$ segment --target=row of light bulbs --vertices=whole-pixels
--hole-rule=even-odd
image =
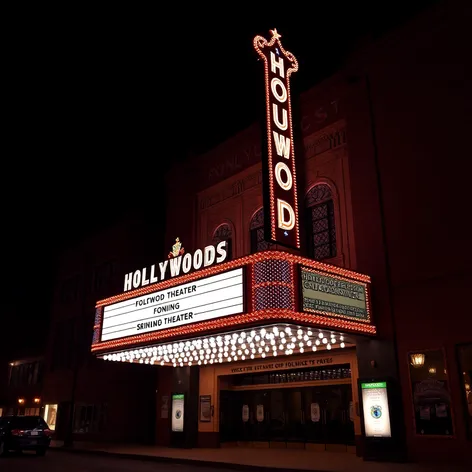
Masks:
[[[180,366],[204,365],[217,363],[232,362],[260,357],[297,354],[324,348],[330,350],[338,344],[340,348],[345,348],[345,340],[343,335],[339,333],[307,329],[296,327],[276,325],[248,331],[243,331],[226,334],[146,347],[119,352],[102,356],[104,360],[127,362],[138,362],[142,364],[153,364]]]

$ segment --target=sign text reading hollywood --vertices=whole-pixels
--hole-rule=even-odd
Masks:
[[[134,289],[161,281],[165,279],[170,275],[170,277],[175,277],[203,267],[207,267],[214,264],[223,262],[227,257],[227,241],[222,241],[215,246],[211,245],[207,246],[202,250],[198,249],[193,253],[187,253],[181,256],[169,259],[149,267],[126,274],[124,281],[124,292]]]

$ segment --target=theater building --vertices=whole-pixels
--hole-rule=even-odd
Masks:
[[[284,49],[285,41],[276,30],[254,39],[254,54],[262,59],[260,81],[266,86],[264,125],[254,124],[204,155],[188,159],[167,176],[166,252],[118,272],[120,289],[96,300],[91,352],[98,362],[153,373],[155,382],[154,429],[156,444],[175,447],[275,447],[358,453],[368,459],[468,459],[472,428],[471,396],[472,328],[466,298],[450,294],[468,293],[470,256],[452,257],[445,247],[466,247],[463,230],[446,231],[438,228],[457,228],[468,209],[460,168],[461,142],[454,137],[464,124],[462,104],[471,91],[460,80],[464,55],[461,51],[462,14],[450,10],[446,27],[440,6],[352,58],[343,71],[299,96],[291,96],[291,81],[300,71],[295,56]],[[442,159],[455,178],[447,179],[435,167]],[[453,207],[444,195],[455,194]],[[427,40],[416,31],[430,31]],[[453,128],[446,117],[457,117]],[[453,93],[448,85],[457,79]]]

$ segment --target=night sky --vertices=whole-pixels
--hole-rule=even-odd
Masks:
[[[265,13],[224,4],[218,12],[194,2],[191,7],[180,3],[160,9],[127,9],[110,4],[110,10],[29,11],[10,19],[10,34],[4,47],[8,51],[2,74],[8,85],[3,90],[7,102],[2,165],[3,238],[2,269],[3,304],[0,319],[11,343],[0,342],[0,348],[9,359],[21,352],[24,345],[41,346],[47,324],[49,299],[55,260],[61,249],[113,221],[126,211],[141,203],[152,204],[159,197],[164,171],[190,154],[204,152],[258,119],[259,84],[254,81],[262,80],[262,67],[252,46],[253,37],[259,33],[269,39],[269,30],[276,27],[285,48],[294,53],[299,61],[299,71],[294,77],[301,92],[339,69],[348,55],[368,39],[383,34],[435,1],[410,1],[376,2],[290,2],[269,6]],[[311,12],[304,11],[305,5],[312,5]]]

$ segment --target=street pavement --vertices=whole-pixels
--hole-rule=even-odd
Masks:
[[[11,454],[4,458],[0,458],[0,472],[132,472],[227,472],[246,469],[252,472],[261,471],[261,468],[232,464],[227,467],[219,467],[218,464],[198,463],[192,464],[171,462],[175,459],[166,462],[165,458],[150,457],[146,459],[141,459],[137,456],[129,458],[111,454],[97,454],[86,452],[70,452],[55,450],[51,448],[44,457],[38,457],[33,453]],[[312,464],[311,470],[325,471],[360,472],[470,472],[470,468],[443,464],[429,465],[374,463],[361,461],[332,469],[323,467],[323,464]],[[267,472],[277,470],[277,466],[272,465],[264,468]]]
[[[4,458],[0,458],[0,472],[126,472],[130,471],[135,472],[203,472],[208,469],[205,467],[162,462],[147,461],[136,459],[128,459],[116,457],[100,456],[85,454],[59,452],[50,450],[45,457],[37,457],[33,454],[26,452],[22,454],[11,454]],[[230,472],[230,469],[215,468],[211,467],[210,471],[219,472]]]

